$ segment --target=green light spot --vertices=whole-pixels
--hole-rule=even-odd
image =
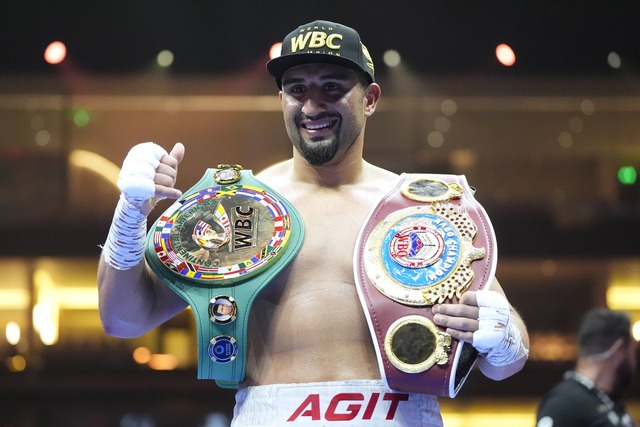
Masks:
[[[637,180],[637,172],[634,166],[624,166],[619,169],[618,174],[618,179],[621,184],[626,185],[634,185]]]
[[[90,119],[89,114],[86,110],[78,110],[74,112],[73,117],[73,121],[75,125],[79,127],[83,127],[87,125],[88,124]]]

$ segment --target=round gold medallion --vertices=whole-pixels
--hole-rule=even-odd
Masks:
[[[390,362],[398,369],[404,372],[411,373],[424,372],[436,364],[447,364],[451,341],[451,336],[439,330],[435,324],[426,317],[415,315],[409,315],[399,319],[390,326],[385,337],[384,346],[385,352]]]

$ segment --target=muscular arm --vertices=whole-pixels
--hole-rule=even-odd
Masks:
[[[109,335],[124,338],[136,337],[145,333],[179,313],[186,308],[187,303],[159,281],[143,262],[133,268],[125,270],[120,270],[109,267],[101,256],[98,271],[99,313],[104,331]]]
[[[132,337],[141,335],[182,311],[188,304],[162,283],[146,264],[142,256],[144,240],[130,239],[130,235],[146,231],[146,218],[157,198],[176,198],[181,195],[180,191],[174,188],[178,165],[184,154],[184,147],[179,142],[168,155],[159,153],[158,148],[143,144],[135,147],[128,155],[120,175],[119,184],[122,193],[98,268],[99,313],[103,328],[107,334],[119,337]]]
[[[476,292],[467,292],[462,295],[459,304],[443,304],[433,305],[434,323],[446,328],[446,332],[453,337],[474,344],[474,334],[479,328],[479,310]],[[507,364],[495,365],[481,356],[478,361],[478,367],[485,376],[495,380],[502,380],[518,372],[523,368],[527,359],[526,353],[513,360],[509,360]],[[514,326],[521,338],[523,348],[528,352],[530,343],[527,329],[521,317],[509,303],[509,323]],[[505,292],[495,278],[489,289],[500,294],[506,299]]]

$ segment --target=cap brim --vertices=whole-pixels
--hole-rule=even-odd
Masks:
[[[272,76],[274,77],[279,88],[282,86],[281,81],[283,73],[288,69],[298,65],[314,63],[327,63],[339,65],[350,68],[356,71],[366,74],[370,81],[373,82],[373,78],[360,67],[359,65],[352,61],[343,57],[337,56],[317,54],[308,54],[298,53],[300,54],[280,56],[275,58],[266,63],[267,69]]]

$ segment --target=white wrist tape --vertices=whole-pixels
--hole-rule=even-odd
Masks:
[[[510,309],[508,301],[498,292],[486,290],[481,290],[476,293],[479,309],[479,328],[473,335],[473,345],[488,362],[495,366],[503,366],[508,365],[528,355],[528,351],[524,346],[520,332],[510,321]]]
[[[121,195],[116,208],[113,219],[103,250],[103,256],[106,263],[113,268],[120,270],[124,270],[129,269],[139,264],[143,260],[146,234],[146,216],[139,211],[138,207],[132,204],[122,195]]]
[[[123,163],[118,180],[118,186],[122,193],[118,202],[103,251],[105,262],[111,267],[122,270],[131,268],[139,264],[143,260],[146,231],[146,215],[141,212],[140,208],[148,200],[155,196],[155,174],[162,158],[167,152],[160,146],[151,142],[135,145],[128,153]]]

